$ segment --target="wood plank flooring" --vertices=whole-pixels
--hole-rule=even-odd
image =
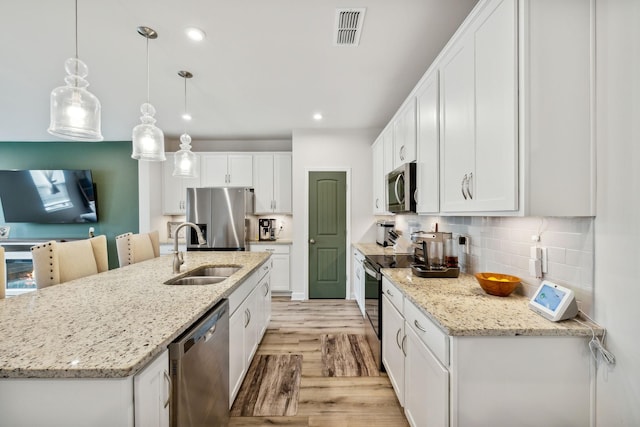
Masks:
[[[322,334],[364,334],[364,320],[355,302],[350,300],[326,300],[292,301],[286,298],[274,298],[272,304],[272,318],[268,329],[258,349],[256,354],[303,354],[302,373],[297,414],[293,416],[263,417],[231,416],[229,427],[274,425],[296,427],[402,427],[408,424],[387,376],[383,373],[379,376],[341,377],[324,377],[321,346]]]

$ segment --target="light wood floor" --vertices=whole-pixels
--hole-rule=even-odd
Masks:
[[[297,416],[287,417],[231,417],[229,427],[276,425],[280,426],[333,427],[401,427],[409,426],[386,374],[376,377],[322,377],[321,348],[321,335],[345,333],[350,334],[364,334],[364,320],[355,302],[350,300],[325,300],[293,301],[283,298],[274,298],[272,305],[272,318],[268,329],[258,349],[258,354],[298,353],[303,355],[301,387]]]

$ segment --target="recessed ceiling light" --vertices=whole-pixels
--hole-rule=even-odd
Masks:
[[[192,116],[188,113],[184,113],[182,116],[183,120],[188,121],[192,120]]]
[[[313,119],[317,121],[322,120],[323,117],[321,113],[316,113],[313,115]]]
[[[187,35],[191,40],[196,41],[202,41],[205,37],[206,35],[204,31],[198,28],[192,27],[185,29],[186,36]]]

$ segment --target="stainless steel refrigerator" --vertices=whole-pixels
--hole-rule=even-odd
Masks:
[[[248,215],[254,213],[254,197],[253,188],[206,187],[204,188],[187,188],[187,197],[186,220],[197,224],[206,239],[206,245],[199,245],[195,231],[189,227],[187,237],[187,250],[191,251],[202,250],[241,251],[246,250],[248,244],[249,222]]]

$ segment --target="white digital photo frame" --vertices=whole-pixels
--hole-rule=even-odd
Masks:
[[[578,307],[575,299],[575,295],[572,290],[545,280],[540,285],[531,299],[529,303],[529,308],[547,319],[555,322],[572,318],[578,314]]]

